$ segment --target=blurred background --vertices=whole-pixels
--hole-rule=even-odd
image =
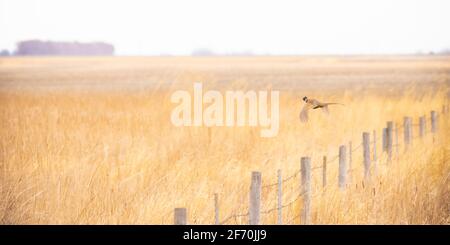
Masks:
[[[315,1],[263,1],[257,0],[239,1],[235,0],[221,1],[195,0],[188,1],[168,0],[145,1],[141,0],[128,1],[84,0],[0,0],[0,55],[81,55],[172,56],[186,55],[201,56],[224,55],[244,56],[255,55],[305,55],[318,54],[322,55],[363,54],[425,54],[450,53],[450,35],[448,31],[450,2],[443,0],[405,0],[391,1],[385,0],[371,1],[367,0]]]

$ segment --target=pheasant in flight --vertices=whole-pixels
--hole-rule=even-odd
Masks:
[[[304,100],[305,104],[303,108],[300,113],[300,118],[301,122],[307,122],[308,120],[308,111],[311,109],[322,109],[323,112],[328,113],[328,106],[331,105],[344,105],[340,103],[322,103],[315,99],[310,99],[305,96],[304,98],[303,96],[303,102]]]

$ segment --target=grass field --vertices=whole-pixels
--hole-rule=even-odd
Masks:
[[[263,185],[276,181],[277,169],[282,169],[283,178],[300,169],[300,156],[311,156],[313,167],[321,166],[324,154],[330,158],[338,153],[338,146],[352,141],[354,146],[361,144],[361,132],[377,130],[378,138],[388,119],[401,125],[404,116],[411,116],[416,124],[418,116],[429,115],[431,109],[441,113],[442,105],[448,105],[450,78],[450,58],[434,56],[312,57],[167,57],[151,58],[125,57],[103,58],[44,58],[0,58],[0,224],[172,224],[174,207],[187,207],[188,223],[211,225],[214,221],[214,193],[219,193],[221,221],[233,213],[247,213],[251,171],[261,171]],[[322,189],[321,171],[313,171],[312,224],[450,224],[450,132],[449,115],[439,115],[439,132],[435,135],[428,134],[423,140],[415,139],[412,146],[405,152],[401,130],[399,152],[389,165],[381,157],[371,183],[363,185],[362,151],[354,152],[351,180],[345,192],[337,188],[337,162],[328,164],[328,188]],[[280,90],[280,129],[277,138],[260,138],[259,128],[243,127],[174,127],[170,121],[170,114],[175,105],[169,102],[171,93],[179,89],[191,89],[194,82],[203,82],[204,89]],[[298,115],[303,105],[302,96],[343,103],[347,106],[331,108],[329,116],[314,112],[306,125],[299,122]],[[283,211],[283,220],[300,224],[298,216],[302,207],[300,198]],[[300,180],[298,176],[284,184],[283,202],[287,203],[297,195]],[[269,188],[262,191],[262,209],[267,210],[276,206],[276,188]],[[262,216],[262,224],[276,224],[276,212]],[[248,217],[232,219],[229,223],[246,224]],[[382,151],[379,137],[377,150]],[[417,136],[418,132],[415,126],[413,134]]]

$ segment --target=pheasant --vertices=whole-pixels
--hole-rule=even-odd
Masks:
[[[315,99],[310,99],[305,96],[304,98],[303,96],[303,102],[304,100],[305,104],[303,108],[300,113],[300,118],[301,122],[307,122],[308,120],[308,111],[311,109],[319,109],[319,108],[323,110],[323,112],[328,113],[328,106],[331,105],[344,105],[340,103],[324,103],[319,101]]]

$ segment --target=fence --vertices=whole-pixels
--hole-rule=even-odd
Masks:
[[[438,113],[434,110],[430,112],[430,117],[422,116],[418,118],[418,124],[412,124],[412,117],[404,117],[402,127],[392,121],[388,121],[385,128],[382,131],[382,150],[377,155],[377,144],[376,129],[372,133],[373,141],[370,140],[371,136],[370,132],[362,132],[362,143],[353,148],[351,141],[348,145],[343,145],[339,146],[339,154],[333,157],[329,160],[327,156],[323,156],[322,166],[312,168],[310,157],[301,157],[300,164],[300,170],[296,171],[285,179],[282,178],[282,172],[280,168],[277,172],[277,181],[266,185],[262,185],[262,181],[261,172],[252,172],[249,197],[249,205],[248,212],[239,214],[234,213],[230,215],[222,221],[219,220],[219,195],[214,193],[215,220],[214,224],[219,225],[224,224],[233,219],[244,217],[248,217],[248,222],[251,226],[261,224],[260,220],[261,214],[268,214],[277,211],[277,224],[283,224],[282,215],[283,210],[288,207],[301,198],[303,203],[302,208],[299,215],[291,218],[287,223],[291,223],[294,220],[300,217],[302,224],[311,224],[312,188],[312,172],[318,170],[322,169],[322,189],[328,185],[327,174],[327,165],[328,165],[338,160],[338,186],[340,190],[345,190],[350,179],[352,168],[352,154],[362,147],[363,182],[370,182],[371,177],[377,173],[377,167],[378,161],[384,153],[387,158],[386,165],[392,162],[394,151],[397,157],[399,153],[399,130],[403,129],[403,139],[405,151],[411,146],[413,140],[419,138],[424,138],[428,132],[432,133],[434,143],[436,134],[438,130]],[[284,204],[282,200],[282,189],[283,183],[288,182],[300,174],[301,180],[299,192],[292,200]],[[262,189],[277,187],[277,200],[276,207],[266,210],[261,210],[261,195]],[[175,208],[174,213],[174,224],[182,225],[187,223],[187,208]],[[448,115],[449,110],[449,106],[444,105],[442,108],[442,115]],[[413,127],[419,126],[419,134],[413,137]],[[430,119],[430,131],[426,131],[426,120]]]

